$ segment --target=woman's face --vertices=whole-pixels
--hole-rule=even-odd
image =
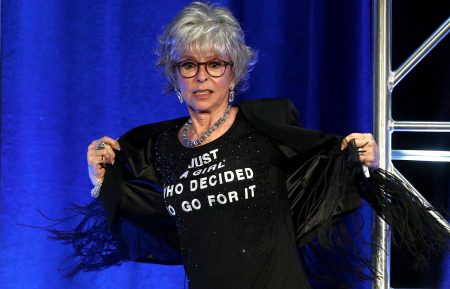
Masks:
[[[208,74],[206,70],[206,65],[199,65],[198,72],[194,77],[186,78],[181,75],[178,67],[176,70],[176,76],[178,88],[182,95],[189,109],[198,112],[212,113],[225,107],[228,102],[229,90],[234,88],[234,82],[230,65],[226,65],[224,74],[219,77],[214,77]],[[195,53],[184,54],[177,62],[179,63],[183,61],[206,62],[213,60],[225,61],[229,62],[229,58],[221,57],[216,52],[206,53],[207,54]]]

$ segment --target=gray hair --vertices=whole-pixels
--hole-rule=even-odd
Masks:
[[[159,46],[156,52],[158,57],[157,66],[161,68],[168,81],[166,92],[171,93],[177,88],[176,83],[175,67],[176,62],[182,54],[193,52],[206,52],[213,51],[222,56],[228,56],[232,62],[232,72],[235,82],[237,91],[244,91],[248,86],[248,78],[254,64],[256,63],[257,53],[245,44],[245,37],[241,27],[237,20],[227,8],[203,2],[193,2],[182,10],[175,17],[164,29],[163,33],[159,37]]]

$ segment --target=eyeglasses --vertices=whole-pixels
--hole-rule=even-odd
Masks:
[[[206,72],[212,77],[221,77],[225,73],[227,65],[232,65],[232,62],[229,62],[221,60],[214,59],[206,62],[198,62],[190,60],[183,61],[176,63],[177,68],[181,75],[185,78],[190,78],[195,77],[198,73],[200,65],[205,65]]]

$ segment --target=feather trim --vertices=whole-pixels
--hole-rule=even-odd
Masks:
[[[111,230],[108,226],[103,209],[99,201],[95,200],[84,206],[73,204],[68,210],[75,214],[68,218],[56,220],[45,217],[55,223],[44,229],[50,233],[49,238],[60,241],[65,244],[71,244],[74,250],[72,254],[62,261],[59,270],[64,271],[66,277],[72,278],[81,271],[97,271],[114,265],[118,265],[127,259],[122,253],[124,251],[119,249],[119,244],[115,239]],[[72,230],[59,230],[54,227],[73,218],[82,216],[81,220]]]
[[[356,147],[349,143],[349,148],[342,151],[337,149],[328,153],[322,152],[310,159],[288,178],[288,189],[297,241],[308,275],[319,284],[333,284],[334,288],[350,288],[352,283],[375,279],[377,275],[376,269],[372,265],[368,256],[369,246],[376,246],[363,240],[360,227],[350,232],[348,228],[349,222],[344,223],[338,218],[357,209],[359,196],[363,197],[390,226],[394,233],[393,242],[405,246],[415,257],[415,267],[423,267],[428,265],[428,258],[432,255],[448,249],[449,232],[429,214],[433,208],[424,204],[412,193],[410,188],[397,177],[381,169],[373,170],[369,179],[364,176]],[[353,262],[341,262],[342,255],[346,259],[350,256]],[[323,271],[323,267],[334,269]]]
[[[300,253],[301,260],[310,281],[312,288],[337,288],[341,289],[358,288],[362,287],[362,283],[376,279],[377,273],[371,264],[370,255],[370,244],[365,241],[361,233],[362,219],[359,213],[354,213],[335,222],[328,230],[328,237],[333,241],[326,247],[320,244],[317,238],[300,249]]]
[[[437,211],[432,207],[422,202],[417,196],[412,193],[412,189],[398,178],[392,174],[382,169],[378,169],[371,172],[371,177],[367,180],[358,177],[362,196],[366,199],[381,218],[388,223],[393,232],[392,236],[392,240],[394,244],[404,247],[415,257],[414,268],[426,267],[428,265],[429,257],[445,250],[449,250],[449,242],[450,232],[429,213]]]
[[[355,186],[353,176],[352,163],[348,161],[348,155],[347,150],[343,151],[337,150],[331,154],[320,153],[307,161],[289,176],[287,181],[288,195],[290,201],[296,235],[297,242],[299,246],[303,246],[311,239],[318,236],[321,244],[325,246],[331,245],[327,231],[336,219],[346,213],[360,207],[360,199]]]
[[[363,239],[361,230],[363,221],[358,213],[347,214],[361,207],[360,198],[354,181],[355,163],[351,160],[348,149],[342,151],[337,147],[329,152],[321,152],[305,162],[301,167],[288,177],[288,189],[296,236],[302,262],[312,284],[318,288],[352,288],[355,284],[369,280],[373,280],[376,276],[376,272],[372,266],[368,254],[371,246]],[[348,218],[340,218],[348,214]]]

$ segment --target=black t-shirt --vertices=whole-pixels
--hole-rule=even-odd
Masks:
[[[193,148],[184,148],[178,140],[177,133],[180,127],[175,127],[165,130],[158,136],[154,145],[156,171],[164,189],[164,197],[166,208],[176,221],[184,265],[190,289],[297,289],[310,288],[300,262],[294,236],[291,213],[288,201],[283,168],[287,161],[281,153],[267,138],[252,127],[242,114],[238,112],[235,122],[227,132],[219,138],[207,144]]]

